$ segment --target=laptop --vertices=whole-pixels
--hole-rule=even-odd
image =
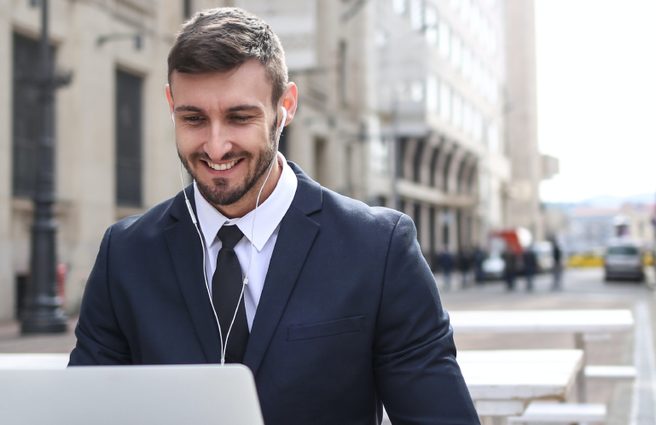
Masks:
[[[252,373],[245,365],[167,365],[163,366],[103,366],[39,369],[0,369],[0,423],[8,425],[40,425],[44,424],[87,425],[131,424],[184,425],[224,424],[229,425],[264,425]]]

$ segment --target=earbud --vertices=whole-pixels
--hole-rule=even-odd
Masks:
[[[172,112],[170,116],[171,116],[171,120],[173,124],[174,129],[176,125],[174,113]]]
[[[282,118],[281,122],[279,126],[278,133],[278,138],[281,135],[283,130],[286,123],[286,119],[288,114],[288,112],[286,108],[281,106],[282,112]]]

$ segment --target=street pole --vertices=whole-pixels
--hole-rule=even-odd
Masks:
[[[38,148],[36,187],[33,194],[34,214],[31,230],[31,268],[23,314],[21,318],[21,334],[50,333],[58,333],[67,331],[67,319],[62,307],[62,301],[56,294],[56,238],[57,226],[54,219],[53,206],[55,199],[54,183],[55,179],[54,166],[55,141],[54,136],[54,95],[57,87],[67,83],[56,78],[49,44],[48,13],[48,0],[41,0],[40,74],[38,80],[39,96],[41,107],[42,130]]]

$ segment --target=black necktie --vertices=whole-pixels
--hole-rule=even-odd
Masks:
[[[243,235],[236,225],[227,226],[223,225],[217,234],[223,245],[218,254],[216,268],[212,282],[212,298],[219,319],[224,345],[227,341],[225,357],[227,363],[242,363],[248,339],[249,333],[245,311],[245,300],[240,298],[242,287],[242,273],[239,261],[234,250],[235,245],[239,242]],[[237,311],[236,317],[228,338],[228,332],[236,309]]]

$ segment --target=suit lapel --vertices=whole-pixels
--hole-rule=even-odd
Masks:
[[[180,192],[174,200],[170,210],[173,221],[165,230],[165,236],[179,286],[196,331],[201,346],[207,362],[212,363],[219,361],[219,341],[218,333],[209,301],[204,279],[203,260],[204,254],[194,226],[190,219],[183,196]],[[191,186],[187,188],[189,199],[193,204],[193,190],[188,190]]]
[[[308,216],[321,208],[321,187],[311,180],[294,165],[290,163],[297,175],[298,185],[294,200],[281,223],[277,241],[269,266],[264,286],[252,327],[247,350],[245,354],[244,362],[256,374],[276,329],[317,234],[319,230],[319,224]]]

